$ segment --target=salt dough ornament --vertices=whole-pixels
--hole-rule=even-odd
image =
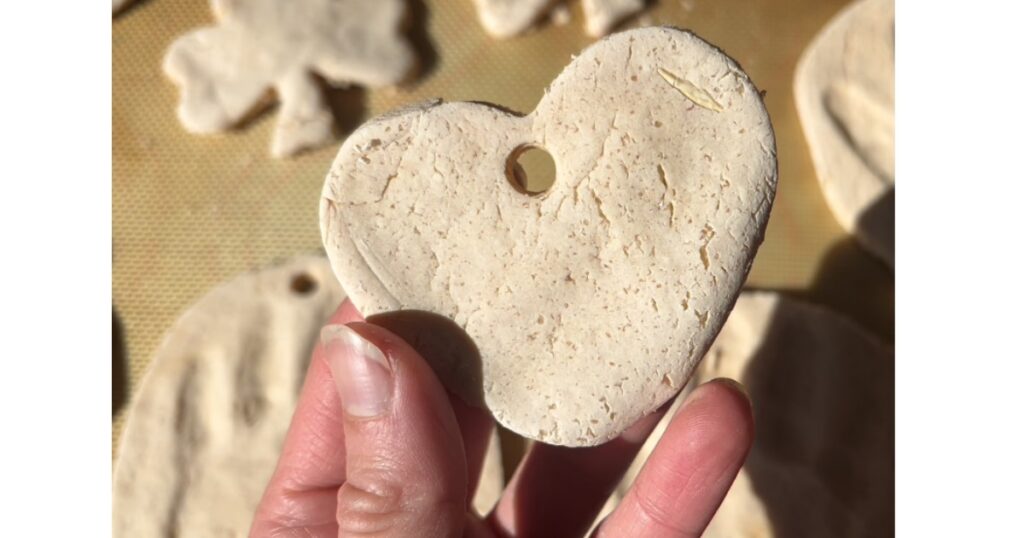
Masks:
[[[320,208],[322,239],[336,275],[358,309],[366,315],[385,314],[380,322],[403,327],[446,385],[469,402],[486,406],[500,423],[525,436],[552,444],[583,446],[606,442],[678,392],[722,325],[746,277],[763,234],[775,192],[777,176],[774,135],[758,90],[734,61],[693,34],[670,28],[645,28],[616,34],[589,47],[555,80],[533,113],[521,116],[490,105],[467,102],[422,105],[369,121],[345,141],[325,182]],[[535,145],[550,152],[557,168],[555,184],[543,194],[529,195],[512,183],[507,173],[522,150]]]
[[[164,337],[137,392],[124,429],[114,476],[114,537],[193,536],[246,536],[256,507],[276,463],[319,330],[344,297],[324,258],[301,257],[273,267],[242,275],[212,290],[184,313]]]
[[[746,292],[741,295],[720,334],[693,377],[694,386],[721,376],[742,381],[752,398],[757,434],[754,446],[725,499],[703,535],[709,538],[769,538],[774,536],[875,537],[893,534],[894,359],[892,350],[855,324],[828,310],[771,292]],[[623,497],[661,437],[674,411],[670,411],[651,435],[603,512],[609,513]]]
[[[869,250],[894,267],[894,159],[894,9],[892,0],[864,0],[848,6],[834,18],[810,44],[797,66],[794,88],[796,103],[817,175],[827,202],[840,224]]]
[[[182,90],[177,117],[189,132],[204,134],[224,131],[237,125],[270,104],[269,94],[272,89],[281,105],[271,147],[274,157],[283,157],[330,143],[333,137],[334,118],[325,102],[318,76],[335,86],[355,84],[374,87],[396,84],[408,75],[415,63],[414,53],[399,28],[406,9],[402,0],[298,0],[287,2],[272,0],[211,0],[212,10],[219,24],[196,30],[177,39],[167,51],[163,65],[165,73]]]
[[[565,16],[559,10],[564,8],[564,4],[557,4],[553,6],[551,0],[474,0],[475,5],[482,25],[491,36],[498,38],[508,38],[525,32],[545,13],[551,12],[556,21]],[[644,0],[582,0],[586,23],[585,27],[587,34],[593,37],[600,37],[605,35],[618,23],[629,16],[642,10],[644,6]]]

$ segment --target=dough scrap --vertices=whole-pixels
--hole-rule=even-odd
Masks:
[[[586,33],[593,37],[599,37],[608,34],[614,27],[619,22],[643,9],[645,0],[582,0],[582,5],[586,21]]]
[[[486,406],[500,423],[522,435],[551,444],[586,446],[606,441],[677,393],[721,326],[746,277],[767,221],[777,181],[774,135],[758,91],[734,61],[693,34],[672,28],[647,28],[615,34],[589,47],[553,82],[535,111],[524,117],[480,103],[429,104],[373,119],[351,135],[342,146],[325,182],[320,209],[322,239],[336,275],[360,312],[406,331],[449,388],[471,403]],[[508,179],[509,159],[533,145],[550,153],[558,170],[554,186],[540,195],[526,195]],[[658,73],[664,68],[705,92],[721,105],[721,112],[698,106]]]
[[[722,376],[742,381],[753,400],[757,437],[748,459],[704,535],[708,538],[769,538],[775,536],[872,537],[893,535],[894,359],[892,350],[853,323],[830,311],[772,292],[746,292],[741,295],[720,334],[693,377],[690,387]],[[621,500],[650,455],[674,413],[672,409],[651,435],[602,513],[608,514]],[[677,408],[684,398],[680,397],[672,407]]]
[[[550,12],[557,25],[563,25],[559,21],[568,22],[568,13],[563,3],[549,0],[474,0],[481,24],[492,37],[504,39],[524,33],[546,13]],[[643,9],[644,0],[582,0],[584,14],[586,19],[585,30],[591,37],[600,37],[609,33],[619,22]]]
[[[112,0],[112,11],[113,15],[117,14],[126,7],[134,1],[132,0]]]
[[[167,334],[136,394],[123,434],[114,476],[114,536],[128,538],[188,536],[247,537],[255,509],[276,464],[319,329],[344,297],[324,257],[301,257],[261,271],[244,274],[212,290],[184,313]],[[492,506],[503,483],[500,456],[495,445],[488,453],[474,507]]]
[[[567,5],[563,3],[554,6],[551,11],[550,18],[552,23],[556,26],[565,26],[571,22],[572,16],[570,11]]]
[[[884,260],[890,267],[894,266],[894,74],[894,8],[892,0],[863,0],[848,7],[834,17],[808,47],[797,66],[794,89],[797,106],[817,175],[827,201],[839,223],[870,251]]]
[[[272,89],[281,105],[270,152],[276,157],[285,157],[330,143],[333,139],[334,119],[323,95],[320,78],[335,86],[355,84],[374,87],[396,84],[409,74],[415,63],[414,52],[399,28],[406,9],[403,0],[297,0],[283,3],[275,0],[210,0],[218,24],[193,31],[175,40],[166,53],[163,66],[165,73],[182,90],[177,111],[180,122],[189,132],[205,134],[229,130],[270,104]]]

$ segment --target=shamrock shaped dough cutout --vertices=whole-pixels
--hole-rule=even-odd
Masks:
[[[425,356],[446,386],[470,402],[487,407],[499,422],[520,434],[552,444],[583,446],[606,442],[677,394],[716,336],[745,281],[768,219],[777,181],[775,140],[759,91],[734,61],[693,34],[670,28],[647,28],[610,35],[582,52],[553,82],[534,111],[524,116],[482,103],[434,103],[375,118],[346,138],[324,184],[320,208],[321,237],[334,271],[356,308],[406,339]],[[546,149],[556,164],[555,184],[541,194],[527,194],[508,177],[524,147]]]
[[[543,14],[556,8],[559,3],[553,3],[549,0],[474,0],[481,23],[489,34],[497,38],[507,38],[523,33]],[[644,6],[644,0],[581,0],[586,22],[585,27],[587,34],[593,37],[600,37],[605,35],[619,22],[629,16],[640,11]]]
[[[163,66],[168,77],[182,89],[177,115],[184,128],[193,133],[215,133],[234,127],[269,104],[268,96],[273,89],[281,105],[271,147],[274,157],[288,156],[329,143],[333,137],[334,118],[325,102],[317,75],[333,85],[344,86],[351,84],[380,86],[398,83],[410,72],[415,62],[414,52],[399,31],[405,8],[401,0],[212,0],[212,10],[219,24],[193,31],[177,39],[167,51]]]

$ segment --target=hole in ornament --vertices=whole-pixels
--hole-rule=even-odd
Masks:
[[[548,152],[536,146],[523,146],[514,150],[507,161],[506,172],[509,180],[518,191],[530,195],[536,195],[544,193],[554,184],[556,173],[556,168],[554,160]]]
[[[300,273],[292,277],[290,285],[292,291],[297,294],[304,295],[312,293],[317,287],[316,281],[306,273]]]

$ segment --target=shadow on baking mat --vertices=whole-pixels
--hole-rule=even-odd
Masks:
[[[783,290],[784,294],[826,307],[851,319],[886,343],[893,344],[895,333],[894,308],[895,286],[892,272],[885,264],[862,248],[853,237],[848,236],[832,245],[822,260],[812,284],[805,290]]]
[[[123,326],[115,310],[112,314],[112,331],[113,335],[112,348],[112,414],[116,414],[127,401],[128,389],[128,379],[127,358],[125,348]]]
[[[366,111],[365,101],[367,92],[361,87],[355,86],[344,88],[333,87],[321,80],[321,87],[323,91],[328,105],[334,118],[336,127],[341,136],[346,136],[360,126],[365,119]]]
[[[403,310],[370,316],[367,321],[385,328],[397,335],[407,342],[423,356],[447,386],[467,387],[468,392],[458,395],[471,404],[483,408],[482,366],[479,350],[464,330],[447,317],[425,311],[413,310]]]
[[[405,33],[416,53],[417,65],[410,78],[414,81],[421,80],[430,74],[436,66],[438,57],[435,45],[428,32],[428,25],[430,18],[430,13],[423,0],[408,0],[407,4],[408,8],[405,24]]]
[[[740,376],[753,401],[757,438],[745,466],[755,495],[762,500],[775,537],[810,536],[892,536],[894,531],[894,370],[891,352],[880,352],[877,344],[863,338],[848,338],[840,345],[818,340],[838,336],[807,331],[804,318],[777,309],[761,344]],[[821,353],[832,348],[836,353]]]
[[[872,206],[862,213],[857,222],[858,235],[871,238],[877,249],[888,256],[891,261],[894,256],[895,246],[895,189],[891,188],[872,205]]]
[[[122,2],[121,6],[113,11],[112,15],[115,20],[126,15],[130,12],[134,11],[150,1],[151,0],[129,0],[125,2]]]

